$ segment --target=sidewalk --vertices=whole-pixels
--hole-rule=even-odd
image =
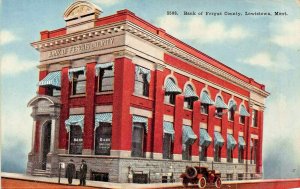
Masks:
[[[159,188],[168,188],[181,187],[183,183],[161,183],[143,184],[123,183],[113,183],[107,182],[95,181],[87,180],[86,182],[86,186],[96,187],[105,188],[113,188],[117,189],[122,188],[142,189]],[[11,173],[1,172],[1,178],[8,178],[21,180],[34,181],[50,183],[58,183],[58,177],[43,177],[33,176],[16,173]],[[64,184],[68,184],[68,182],[66,178],[60,178],[60,183]],[[79,180],[77,179],[73,179],[73,184],[74,186],[79,184]]]

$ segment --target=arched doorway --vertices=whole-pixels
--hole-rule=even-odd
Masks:
[[[42,148],[42,169],[45,170],[46,170],[47,160],[47,155],[50,151],[51,139],[51,121],[47,121],[44,125],[43,129],[43,133]]]

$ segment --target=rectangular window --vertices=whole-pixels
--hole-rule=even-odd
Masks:
[[[238,151],[238,162],[240,163],[244,163],[244,149],[243,148],[239,148]]]
[[[86,85],[86,78],[84,72],[85,71],[77,71],[79,72],[75,72],[73,73],[72,88],[72,95],[83,94],[85,93]]]
[[[208,104],[202,104],[201,102],[201,113],[204,114],[208,114],[209,106]]]
[[[193,109],[193,104],[194,100],[191,98],[184,98],[184,107],[189,109]]]
[[[240,122],[241,124],[245,124],[245,116],[240,116]]]
[[[215,114],[217,118],[222,118],[223,113],[223,109],[221,108],[216,108],[216,114]]]
[[[226,174],[226,180],[229,181],[233,180],[233,174]]]
[[[172,155],[171,151],[172,147],[172,135],[167,133],[164,133],[163,142],[163,159],[172,159]]]
[[[166,94],[165,97],[164,101],[166,102],[164,103],[167,103],[175,105],[175,102],[176,94],[172,93],[168,94]]]
[[[113,91],[114,79],[114,72],[112,68],[112,66],[111,66],[107,68],[100,68],[98,79],[98,92]]]
[[[254,164],[258,163],[257,162],[257,158],[258,144],[258,140],[253,140],[253,156]]]
[[[149,69],[143,68],[144,70],[148,70],[149,72],[149,73],[145,73],[141,71],[138,72],[140,73],[135,73],[135,78],[134,93],[139,95],[149,97],[149,83],[147,79],[148,78],[148,74],[150,74],[150,71]]]
[[[98,155],[110,155],[111,146],[111,142],[112,128],[110,123],[100,123],[99,127],[96,129],[95,134],[96,134],[95,139],[95,154]]]
[[[252,115],[252,125],[253,127],[257,127],[258,117],[258,111],[257,110],[253,110]]]
[[[182,150],[182,159],[185,160],[191,160],[191,150],[190,146],[192,145],[186,145],[185,149]]]
[[[144,155],[143,149],[144,133],[144,127],[142,123],[134,123],[132,133],[132,149],[131,156],[134,157],[143,157]]]
[[[215,145],[214,150],[214,161],[217,162],[221,162],[221,157],[220,159],[221,155],[221,150],[219,146]]]
[[[207,161],[207,147],[203,146],[199,147],[200,149],[200,161]]]
[[[232,149],[228,148],[227,149],[227,162],[232,163],[233,161],[233,155],[232,157],[233,153],[232,155]]]
[[[53,96],[56,97],[61,96],[61,91],[62,90],[53,88],[52,93]]]
[[[241,172],[240,174],[236,175],[238,176],[238,180],[243,180],[244,176]]]
[[[82,135],[82,131],[80,127],[81,126],[75,125],[71,125],[70,128],[70,137],[69,150],[69,154],[82,154],[83,140]]]

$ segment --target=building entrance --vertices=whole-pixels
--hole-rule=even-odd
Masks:
[[[47,155],[50,151],[51,134],[51,122],[47,122],[45,126],[44,125],[43,134],[43,138],[42,155],[42,169],[45,170],[46,170],[47,159]]]

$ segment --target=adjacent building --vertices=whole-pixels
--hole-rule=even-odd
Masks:
[[[70,5],[64,13],[65,27],[51,31],[42,31],[40,40],[31,44],[40,54],[38,93],[27,105],[32,108],[33,125],[32,138],[32,149],[28,156],[27,174],[37,175],[58,176],[59,164],[66,163],[72,158],[78,167],[82,159],[86,160],[88,167],[88,179],[115,182],[162,182],[179,181],[179,176],[186,166],[199,165],[206,166],[221,171],[223,179],[246,179],[259,177],[262,173],[262,157],[263,123],[265,98],[270,94],[265,90],[265,86],[242,74],[170,35],[163,30],[138,17],[128,10],[122,10],[110,16],[101,17],[102,9],[87,1],[79,0]],[[61,176],[66,173],[61,169]]]

